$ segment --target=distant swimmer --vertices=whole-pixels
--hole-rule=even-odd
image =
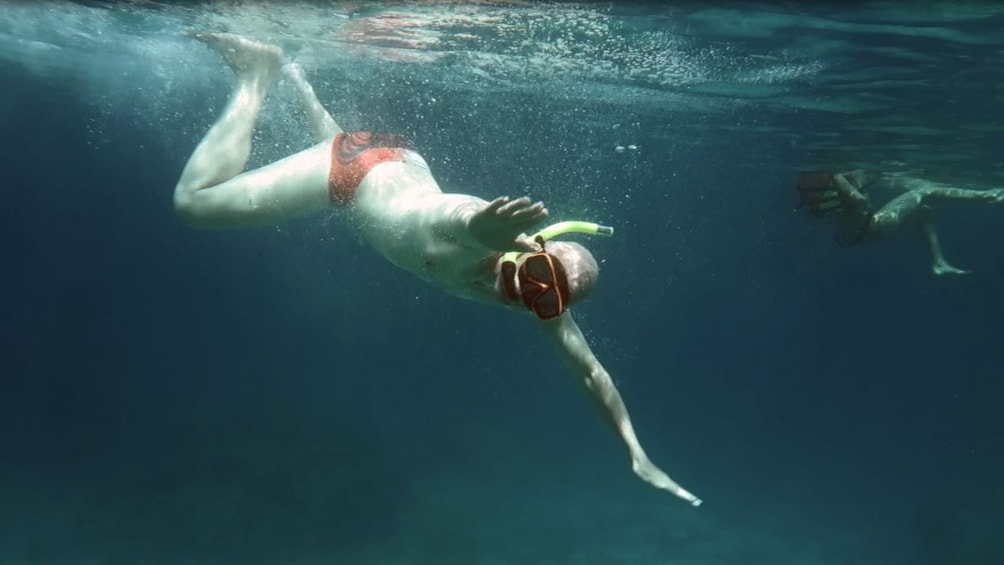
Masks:
[[[697,506],[702,501],[676,483],[651,461],[639,442],[622,398],[607,371],[596,358],[568,309],[591,293],[599,271],[596,260],[582,244],[556,239],[571,233],[612,236],[613,228],[586,221],[568,221],[538,228],[549,215],[543,203],[524,197],[500,196],[489,201],[467,194],[442,192],[427,164],[406,138],[392,133],[344,132],[320,103],[299,64],[284,63],[281,48],[229,34],[193,34],[220,55],[235,73],[238,81],[222,113],[197,146],[183,170],[174,192],[174,210],[189,226],[208,229],[272,226],[303,215],[337,209],[361,238],[391,262],[451,295],[483,303],[500,305],[533,317],[578,380],[582,381],[626,446],[634,472],[642,479]],[[250,155],[252,134],[268,90],[281,73],[290,81],[307,116],[314,146],[254,170],[244,171]]]
[[[974,190],[954,187],[898,173],[874,173],[858,169],[844,173],[804,172],[798,174],[797,187],[800,197],[800,207],[804,207],[815,216],[835,219],[837,227],[836,241],[842,245],[853,246],[880,241],[905,226],[914,225],[921,227],[929,246],[932,260],[931,268],[934,275],[965,274],[969,272],[953,266],[944,258],[933,222],[931,203],[938,200],[974,200],[995,203],[1004,202],[1004,189]],[[873,206],[868,194],[877,183],[884,183],[899,194],[877,210]]]

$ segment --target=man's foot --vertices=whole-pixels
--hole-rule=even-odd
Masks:
[[[683,488],[674,481],[664,472],[647,459],[635,460],[632,465],[633,470],[638,477],[655,487],[669,492],[687,501],[692,505],[696,507],[702,505],[702,500]]]
[[[247,78],[268,81],[275,77],[281,66],[283,55],[282,49],[277,46],[251,40],[239,35],[224,33],[189,33],[188,35],[201,41],[218,53],[239,78],[243,79]]]
[[[932,264],[932,270],[935,275],[960,275],[969,274],[970,271],[959,269],[951,265],[943,261]]]

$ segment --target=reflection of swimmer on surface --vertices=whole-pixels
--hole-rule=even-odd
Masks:
[[[926,237],[932,257],[932,270],[935,275],[968,273],[949,264],[944,258],[933,223],[932,210],[928,204],[936,200],[976,200],[994,203],[1004,202],[1004,189],[984,190],[963,189],[897,173],[873,173],[858,169],[844,173],[814,172],[799,173],[797,184],[802,206],[818,217],[833,217],[836,221],[838,231],[835,240],[842,245],[853,246],[881,240],[907,225],[919,225]],[[878,181],[886,183],[900,194],[875,211],[869,198],[866,194]]]
[[[220,54],[237,75],[237,84],[223,113],[194,150],[175,188],[174,203],[177,214],[192,226],[203,228],[230,228],[274,225],[307,214],[337,208],[367,242],[390,261],[452,295],[532,314],[576,377],[582,381],[626,446],[635,474],[649,483],[697,505],[702,502],[651,462],[637,438],[627,410],[609,374],[594,355],[567,307],[588,296],[598,275],[598,264],[586,248],[574,242],[553,240],[568,233],[611,234],[613,229],[588,222],[561,222],[526,235],[549,215],[542,202],[502,196],[489,202],[475,196],[442,192],[425,161],[401,135],[360,132],[344,133],[317,98],[298,64],[283,65],[281,49],[232,35],[210,34],[195,36]],[[246,172],[254,126],[268,90],[281,70],[295,88],[310,125],[314,146],[262,167]]]

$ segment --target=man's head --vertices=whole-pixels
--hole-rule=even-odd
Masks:
[[[518,302],[542,319],[552,319],[562,314],[569,306],[586,298],[591,291],[598,276],[598,265],[590,252],[579,243],[555,241],[547,243],[545,251],[521,254],[502,259],[499,276],[499,292],[510,302]]]
[[[507,252],[500,258],[497,290],[502,298],[510,303],[520,303],[540,318],[546,320],[558,317],[571,305],[585,298],[591,291],[598,276],[598,265],[589,251],[580,244],[569,242],[553,242],[553,238],[572,233],[612,236],[614,228],[591,222],[570,220],[557,223],[542,229],[531,237],[540,247],[540,251],[529,253]]]

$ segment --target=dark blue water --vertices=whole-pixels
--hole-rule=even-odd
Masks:
[[[7,6],[0,65],[5,258],[0,295],[0,563],[747,564],[1003,564],[1004,428],[999,350],[1004,307],[1004,209],[963,201],[935,205],[945,254],[972,275],[934,278],[920,234],[907,231],[882,245],[850,249],[833,245],[830,227],[795,210],[794,171],[862,166],[910,171],[968,188],[1000,187],[1001,16],[985,5],[934,4],[922,18],[881,3],[809,8],[734,5],[660,8],[495,6],[486,18],[405,24],[443,31],[436,45],[393,43],[374,32],[359,39],[343,30],[387,21],[384,8],[301,6],[258,20],[262,7],[158,9],[47,3]],[[171,193],[184,162],[227,98],[230,78],[221,62],[180,32],[198,27],[253,33],[284,44],[345,127],[403,132],[413,137],[444,188],[483,196],[531,194],[545,200],[555,219],[592,219],[616,226],[615,238],[587,241],[603,267],[598,289],[575,313],[596,353],[615,378],[650,457],[706,502],[697,510],[635,479],[621,446],[528,318],[443,296],[377,257],[332,216],[305,218],[275,229],[207,233],[184,228],[172,213]],[[256,167],[304,145],[278,88],[251,159]],[[316,10],[328,14],[336,30],[319,37]],[[667,74],[670,51],[683,71]],[[449,14],[485,15],[470,6]]]

